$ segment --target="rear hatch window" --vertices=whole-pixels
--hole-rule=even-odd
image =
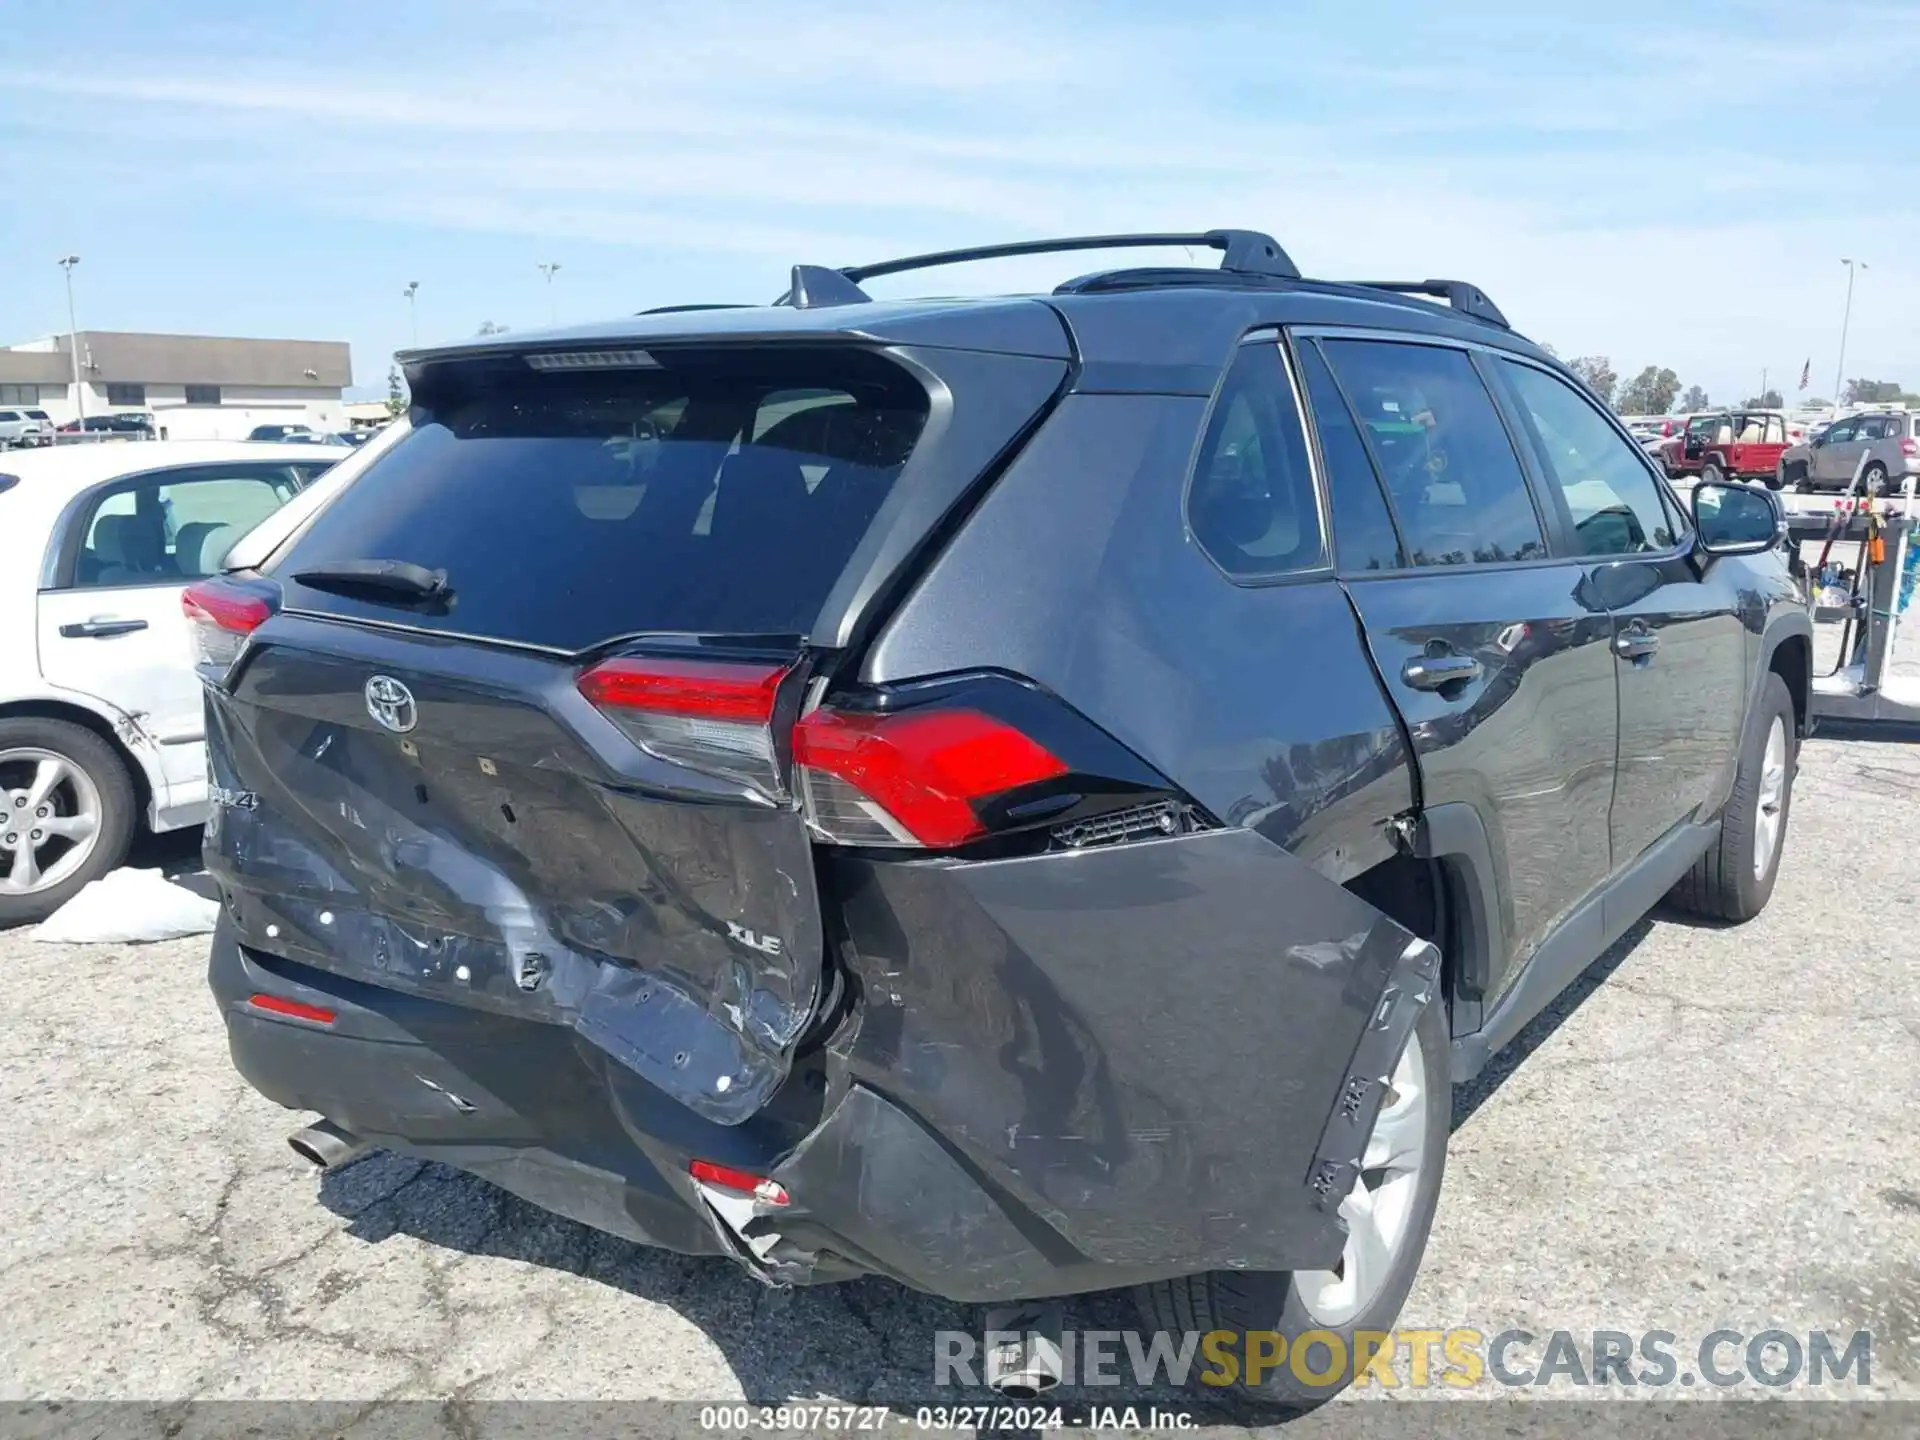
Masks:
[[[608,368],[539,368],[522,355],[431,366],[416,382],[412,432],[368,468],[270,566],[291,610],[386,622],[569,653],[642,632],[805,636],[920,439],[930,409],[926,390],[898,365],[873,352],[844,348],[689,352],[605,357]],[[297,574],[371,558],[444,570],[451,595],[426,614],[296,581]]]

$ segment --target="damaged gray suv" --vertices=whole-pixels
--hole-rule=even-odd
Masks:
[[[1775,884],[1808,702],[1811,635],[1766,491],[1704,483],[1684,505],[1614,417],[1471,284],[1311,281],[1265,235],[1224,231],[997,246],[844,270],[801,266],[775,306],[692,308],[405,354],[412,426],[259,564],[191,587],[216,805],[205,856],[225,900],[209,977],[240,1072],[271,1100],[323,1116],[295,1145],[325,1163],[373,1146],[458,1166],[551,1210],[631,1240],[730,1259],[776,1286],[875,1275],[964,1302],[1017,1302],[1132,1285],[1156,1328],[1343,1332],[1391,1325],[1426,1246],[1450,1131],[1450,1093],[1661,897],[1722,921],[1756,915]],[[1000,255],[1150,244],[1215,247],[1221,267],[1102,270],[1037,297],[876,302],[865,277]],[[1281,1369],[1268,1395],[1319,1398]]]

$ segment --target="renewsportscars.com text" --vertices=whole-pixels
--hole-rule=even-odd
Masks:
[[[1170,1383],[1223,1387],[1242,1382],[1253,1385],[1284,1371],[1306,1386],[1403,1388],[1546,1387],[1690,1387],[1871,1385],[1872,1336],[1864,1330],[1849,1333],[1716,1330],[1693,1342],[1668,1331],[1485,1331],[1457,1328],[1357,1332],[1351,1346],[1336,1332],[1313,1329],[1293,1339],[1267,1331],[1162,1332],[1147,1336],[1131,1331],[1067,1331],[1061,1337],[1062,1382],[1088,1386]],[[967,1331],[935,1333],[933,1378],[936,1385],[979,1385],[982,1341]]]

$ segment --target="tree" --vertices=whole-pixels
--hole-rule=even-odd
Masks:
[[[1680,390],[1678,377],[1673,370],[1648,365],[1620,393],[1617,408],[1622,414],[1661,415],[1667,413]]]
[[[1680,409],[1687,411],[1698,411],[1706,409],[1711,404],[1709,394],[1700,386],[1696,384],[1687,388],[1680,400]]]
[[[1903,393],[1902,386],[1898,382],[1855,379],[1847,382],[1841,398],[1843,404],[1881,404],[1899,401]]]
[[[1568,368],[1594,391],[1602,401],[1612,406],[1619,379],[1606,356],[1581,356],[1568,361]]]
[[[1539,348],[1552,358],[1559,359],[1559,354],[1557,348],[1550,343],[1544,342],[1538,342]]]
[[[398,417],[408,408],[409,400],[405,383],[400,371],[396,365],[390,367],[388,395],[386,401],[386,408],[390,416]]]
[[[508,332],[509,327],[489,320],[484,320],[475,334],[480,337],[486,337],[504,334]]]
[[[1742,402],[1743,408],[1776,409],[1785,407],[1780,391],[1769,389],[1757,397],[1750,397]]]
[[[1800,409],[1815,410],[1828,408],[1831,402],[1824,397],[1809,397],[1801,402]]]

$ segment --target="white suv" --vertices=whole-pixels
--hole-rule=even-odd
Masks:
[[[0,926],[43,918],[82,886],[120,863],[137,825],[160,832],[201,823],[208,797],[200,684],[192,665],[180,593],[188,582],[218,571],[237,541],[349,452],[328,446],[173,441],[66,447],[8,456],[0,465],[0,533],[8,536],[8,559],[0,564]]]
[[[53,441],[55,427],[45,411],[37,409],[0,408],[0,449],[16,447],[50,445]]]

